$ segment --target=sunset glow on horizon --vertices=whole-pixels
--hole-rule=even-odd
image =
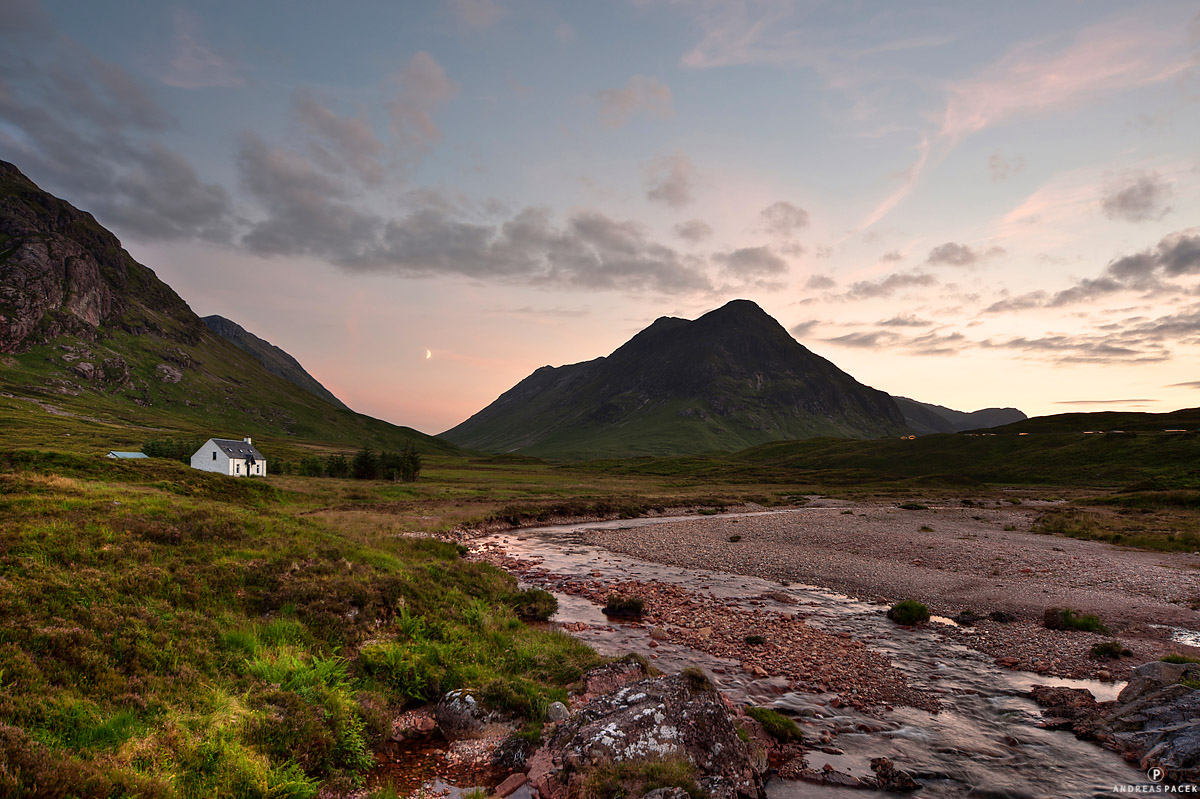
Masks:
[[[282,2],[80,3],[16,0],[0,5],[0,153],[44,189],[91,213],[202,315],[221,314],[285,350],[354,410],[435,434],[454,426],[538,368],[603,357],[660,316],[696,317],[735,298],[753,299],[806,346],[868,386],[961,410],[1012,405],[1031,415],[1096,410],[1166,411],[1200,405],[1200,18],[1194,3],[1048,2],[993,5],[649,0],[588,4],[512,0],[331,4],[303,10]]]

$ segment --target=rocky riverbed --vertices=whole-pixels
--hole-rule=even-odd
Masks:
[[[905,510],[892,506],[850,506],[819,507],[782,513],[586,524],[487,536],[472,541],[473,557],[489,561],[560,596],[558,626],[610,654],[637,650],[668,672],[698,663],[720,689],[731,714],[743,718],[746,703],[773,705],[796,718],[808,744],[773,764],[781,777],[807,779],[798,793],[776,778],[765,787],[774,799],[833,795],[851,786],[872,795],[891,784],[880,775],[915,778],[927,797],[962,797],[984,787],[1003,795],[1093,796],[1144,781],[1144,775],[1064,731],[1059,719],[1042,720],[1029,698],[1032,686],[1045,681],[1055,690],[1086,690],[1110,702],[1133,666],[1169,651],[1197,652],[1169,638],[1170,626],[1196,630],[1195,614],[1185,603],[1195,590],[1196,558],[1121,551],[1105,545],[1032,535],[1025,530],[1034,512],[1010,507]],[[1055,604],[1102,615],[1133,655],[1108,661],[1089,656],[1090,647],[1110,636],[1042,627],[1042,611]],[[967,627],[939,618],[919,629],[902,627],[883,618],[890,601],[912,597],[947,615],[971,608],[979,620]],[[497,743],[455,741],[439,752],[446,770],[493,767]],[[540,763],[517,766],[494,792],[516,797],[557,795],[560,788],[536,779]],[[600,614],[599,607],[612,594],[636,595],[646,602],[641,620],[616,623]],[[591,700],[584,696],[571,700],[572,717]]]
[[[1003,660],[1006,666],[1057,676],[1124,679],[1132,666],[1174,651],[1196,654],[1196,650],[1170,638],[1170,628],[1200,630],[1200,556],[1189,553],[1161,553],[1122,549],[1105,543],[1034,534],[1028,531],[1041,506],[942,507],[908,510],[893,504],[855,504],[819,499],[794,512],[664,521],[646,526],[596,528],[585,532],[585,541],[645,560],[687,568],[711,568],[778,581],[819,586],[871,601],[920,600],[934,613],[949,618],[972,609],[983,621],[948,633],[964,644]],[[1098,616],[1133,654],[1111,662],[1089,656],[1092,645],[1112,637],[1094,633],[1050,631],[1041,626],[1045,609],[1062,606]],[[1008,623],[992,621],[988,614],[999,611],[1014,620]]]

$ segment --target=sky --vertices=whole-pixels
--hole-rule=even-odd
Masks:
[[[738,297],[755,300],[807,347],[876,389],[962,410],[1011,405],[1031,415],[1097,410],[1165,411],[1200,405],[1200,19],[1195,2],[803,2],[799,0],[617,0],[589,3],[537,0],[169,1],[0,0],[0,154],[44,188],[92,214],[202,315],[221,314],[287,351],[354,410],[436,434],[463,421],[536,369],[605,356],[659,316],[695,317]]]

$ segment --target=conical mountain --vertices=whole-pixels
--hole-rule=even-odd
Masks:
[[[662,316],[607,357],[573,365],[540,368],[486,408],[440,436],[462,446],[492,452],[515,452],[546,457],[579,458],[680,454],[734,450],[769,441],[827,436],[869,438],[908,433],[902,414],[890,395],[866,386],[798,343],[781,325],[750,300],[736,300],[693,321]]]

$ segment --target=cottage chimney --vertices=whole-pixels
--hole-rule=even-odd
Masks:
[[[245,443],[249,444],[247,445],[252,445],[252,440],[250,436],[246,436],[244,439]]]

